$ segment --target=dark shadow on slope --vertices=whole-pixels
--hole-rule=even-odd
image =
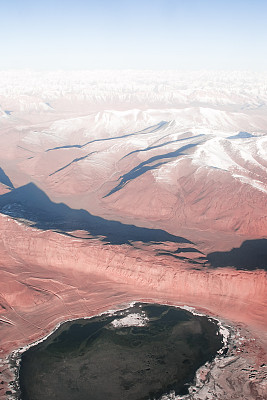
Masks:
[[[238,134],[231,136],[227,137],[227,139],[237,139],[248,138],[255,137],[255,136],[247,132],[239,132]]]
[[[149,170],[154,169],[161,165],[168,163],[170,159],[178,157],[183,154],[183,151],[196,146],[199,143],[189,144],[185,145],[174,151],[160,155],[154,156],[136,166],[132,170],[125,174],[121,176],[120,183],[111,190],[108,194],[104,196],[104,198],[109,196],[114,193],[120,190],[130,181],[140,176]],[[154,164],[159,160],[163,160],[162,162]]]
[[[192,252],[196,252],[202,254],[203,254],[202,252],[197,249],[190,247],[186,247],[188,248],[178,248],[175,252],[174,250],[173,254],[185,253],[190,252],[188,253]]]
[[[163,147],[170,144],[176,143],[182,141],[193,139],[197,138],[201,136],[205,136],[204,134],[201,134],[187,138],[178,139],[162,143],[158,145],[150,146],[144,149],[140,149],[132,151],[131,152],[127,154],[123,157],[120,159],[122,160],[129,156],[133,154],[147,151],[162,147]]]
[[[2,183],[7,186],[11,188],[15,188],[14,187],[11,181],[7,175],[6,175],[4,171],[0,166],[0,183]]]
[[[91,152],[84,156],[77,158],[76,158],[69,163],[62,167],[52,173],[49,174],[49,176],[51,176],[63,170],[72,164],[85,159],[89,157],[91,155],[97,152]]]
[[[46,150],[46,152],[52,151],[55,150],[73,148],[78,148],[80,149],[85,147],[90,144],[98,142],[110,141],[112,140],[121,139],[133,136],[140,134],[145,134],[152,133],[156,131],[169,122],[164,121],[161,121],[161,122],[157,124],[140,131],[133,133],[128,134],[115,137],[96,139],[89,141],[81,145],[68,145],[51,148]]]
[[[192,258],[186,256],[186,253],[199,253],[200,255],[204,255],[204,253],[203,253],[197,249],[192,247],[177,247],[179,248],[175,251],[167,251],[169,250],[162,251],[162,250],[157,252],[157,256],[161,256],[161,255],[165,256],[169,256],[173,258],[177,259],[181,261],[185,261],[190,264],[192,264],[198,266],[206,266],[207,261],[206,257],[200,256],[197,257],[192,259]]]
[[[233,267],[240,270],[249,270],[262,269],[267,270],[267,239],[257,239],[253,240],[248,240],[243,242],[240,248],[234,248],[230,251],[226,252],[214,252],[207,255],[207,258],[210,264],[210,266],[215,268],[222,267]]]
[[[76,230],[82,230],[86,231],[92,235],[98,237],[105,242],[118,245],[127,243],[129,245],[131,241],[154,242],[164,242],[168,241],[178,243],[193,243],[182,237],[172,235],[163,230],[157,229],[140,228],[133,225],[128,225],[115,221],[109,221],[97,216],[92,215],[85,210],[75,210],[62,203],[55,203],[50,200],[48,196],[33,183],[30,183],[14,190],[11,192],[0,196],[0,212],[15,218],[23,218],[32,222],[33,226],[40,229],[46,230],[50,229],[62,232],[70,232]]]
[[[165,256],[169,256],[176,259],[180,261],[183,261],[189,264],[196,266],[206,267],[206,263],[205,265],[206,260],[205,258],[203,259],[199,257],[200,258],[189,259],[191,258],[180,256],[178,256],[170,252],[166,252],[162,251],[157,253],[157,256],[161,256],[161,255]]]

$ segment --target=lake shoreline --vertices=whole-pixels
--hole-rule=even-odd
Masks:
[[[195,381],[191,387],[191,393],[186,397],[182,397],[183,400],[200,400],[205,399],[212,400],[216,398],[223,400],[231,395],[237,399],[242,398],[246,394],[248,399],[256,399],[265,400],[267,391],[267,364],[266,359],[265,332],[261,329],[225,317],[221,317],[219,313],[200,306],[196,308],[195,304],[189,303],[192,310],[203,315],[221,322],[224,326],[229,327],[231,334],[228,340],[228,355],[222,358],[209,367],[207,372],[203,365],[204,371],[200,368],[195,377]],[[21,347],[17,346],[16,350],[10,351],[7,349],[0,360],[0,371],[2,382],[2,387],[0,393],[0,399],[7,400],[17,400],[19,395],[19,391],[17,378],[15,374],[19,367],[15,363],[16,357],[12,361],[12,356],[20,354],[38,341],[43,340],[67,320],[88,319],[113,309],[118,310],[118,303],[122,308],[126,308],[128,304],[135,302],[158,303],[182,308],[187,307],[185,302],[178,301],[173,298],[154,296],[145,297],[139,294],[134,301],[132,296],[122,296],[121,301],[109,301],[105,307],[102,302],[95,305],[94,310],[89,310],[86,317],[81,313],[72,318],[65,314],[65,319],[57,320],[55,324],[50,323],[44,335],[44,329],[35,336],[35,340]],[[255,395],[251,396],[251,387]]]
[[[8,399],[16,400],[20,400],[20,389],[19,378],[21,359],[23,353],[32,347],[44,341],[56,331],[65,323],[80,320],[87,320],[103,315],[111,316],[113,314],[118,311],[124,310],[131,307],[140,302],[148,304],[166,305],[175,307],[189,312],[194,315],[208,318],[210,320],[216,323],[217,327],[217,333],[222,335],[223,344],[212,361],[207,362],[196,371],[195,377],[193,382],[189,383],[189,394],[185,395],[181,396],[177,395],[174,398],[171,391],[169,395],[162,395],[159,399],[188,399],[190,393],[196,392],[197,388],[202,387],[205,383],[206,379],[203,380],[203,373],[201,372],[203,368],[210,371],[219,360],[227,358],[226,351],[230,347],[231,337],[231,331],[233,334],[233,328],[227,325],[217,318],[196,310],[195,308],[184,305],[171,304],[170,302],[163,302],[157,303],[154,301],[150,301],[136,300],[116,306],[117,307],[92,315],[79,318],[70,318],[58,323],[48,334],[33,342],[15,350],[8,356],[8,362],[11,370],[14,374],[15,378],[10,389],[14,393],[10,393]]]

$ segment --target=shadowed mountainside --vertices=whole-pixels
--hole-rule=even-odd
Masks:
[[[11,181],[7,175],[6,175],[4,171],[0,166],[0,183],[2,183],[7,186],[11,188],[15,188],[14,187]]]
[[[174,151],[168,153],[155,156],[152,157],[147,160],[142,162],[130,171],[123,175],[121,177],[120,183],[109,192],[109,193],[103,197],[107,197],[123,188],[128,182],[142,175],[146,172],[157,168],[162,165],[168,163],[172,159],[183,155],[183,151],[196,146],[198,143],[192,143],[185,145]],[[163,160],[162,162],[154,163],[159,160]]]
[[[22,218],[33,222],[34,226],[44,230],[51,229],[66,232],[77,230],[84,230],[95,236],[99,236],[104,237],[104,241],[113,244],[130,244],[131,241],[156,242],[193,243],[185,238],[173,235],[161,229],[154,229],[142,228],[132,225],[123,224],[119,222],[106,220],[100,217],[95,216],[84,210],[75,210],[62,203],[53,203],[46,194],[33,183],[29,183],[1,196],[0,197],[0,212],[15,218]]]
[[[83,144],[77,144],[69,145],[59,146],[52,148],[47,149],[46,152],[63,149],[74,148],[82,149],[90,144],[96,143],[99,142],[111,141],[119,139],[122,139],[130,137],[139,135],[140,134],[145,134],[152,133],[156,131],[163,126],[169,122],[166,121],[161,121],[161,122],[157,124],[136,132],[118,136],[105,138],[95,139],[87,142]]]
[[[125,224],[115,221],[111,221],[91,214],[83,209],[77,210],[69,207],[63,203],[53,203],[46,194],[33,183],[29,183],[0,196],[0,212],[15,218],[21,218],[30,221],[37,228],[45,230],[52,229],[52,230],[70,234],[71,231],[79,230],[83,230],[107,243],[118,245],[139,241],[146,243],[153,242],[161,243],[166,242],[193,244],[191,241],[183,237],[170,234],[164,230],[144,228]],[[234,248],[230,251],[226,252],[214,252],[210,253],[206,256],[197,249],[191,247],[170,252],[160,251],[157,255],[168,255],[178,259],[191,261],[185,255],[177,253],[199,253],[199,260],[195,259],[191,262],[207,266],[207,262],[212,268],[227,267],[233,267],[237,269],[249,270],[262,269],[267,270],[267,239],[258,239],[256,240],[247,240],[238,248]]]
[[[267,239],[256,239],[254,240],[248,240],[243,242],[240,248],[234,248],[228,252],[213,252],[207,255],[207,258],[211,266],[216,268],[219,267],[227,267],[231,266],[237,269],[249,270],[262,269],[267,270]]]
[[[75,163],[85,159],[89,157],[91,155],[95,153],[96,152],[93,152],[89,153],[84,156],[77,158],[74,159],[66,165],[65,165],[62,167],[58,169],[52,173],[49,174],[49,176],[55,175],[57,173],[63,170],[69,166]]]

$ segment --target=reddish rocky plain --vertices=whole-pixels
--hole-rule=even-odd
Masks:
[[[16,369],[12,368],[12,353],[48,335],[58,324],[70,319],[89,317],[132,301],[159,302],[188,307],[217,319],[229,329],[228,352],[199,370],[195,382],[185,399],[228,399],[263,400],[267,398],[267,173],[267,90],[266,75],[177,73],[121,72],[119,82],[114,72],[49,73],[11,72],[3,74],[0,86],[0,274],[0,399],[17,399]]]

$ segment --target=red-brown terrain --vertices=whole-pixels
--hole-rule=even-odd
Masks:
[[[229,351],[227,356],[198,372],[199,387],[191,390],[188,399],[248,399],[263,400],[267,398],[267,193],[267,140],[266,93],[262,89],[262,80],[256,81],[254,91],[235,76],[230,75],[228,85],[234,82],[242,88],[233,97],[219,76],[196,78],[199,89],[189,85],[187,92],[179,88],[179,82],[188,82],[188,76],[158,76],[148,81],[146,91],[139,81],[148,78],[135,73],[130,77],[135,84],[129,86],[123,73],[121,83],[109,86],[112,75],[70,75],[58,84],[57,75],[35,76],[6,74],[7,88],[0,96],[0,268],[1,272],[0,295],[0,399],[15,398],[14,371],[10,369],[9,357],[12,352],[45,336],[59,323],[69,319],[87,317],[134,300],[141,300],[187,306],[218,319],[230,327]],[[158,86],[164,77],[166,86]],[[99,79],[99,85],[95,89],[94,80]],[[159,89],[153,92],[153,84]]]

